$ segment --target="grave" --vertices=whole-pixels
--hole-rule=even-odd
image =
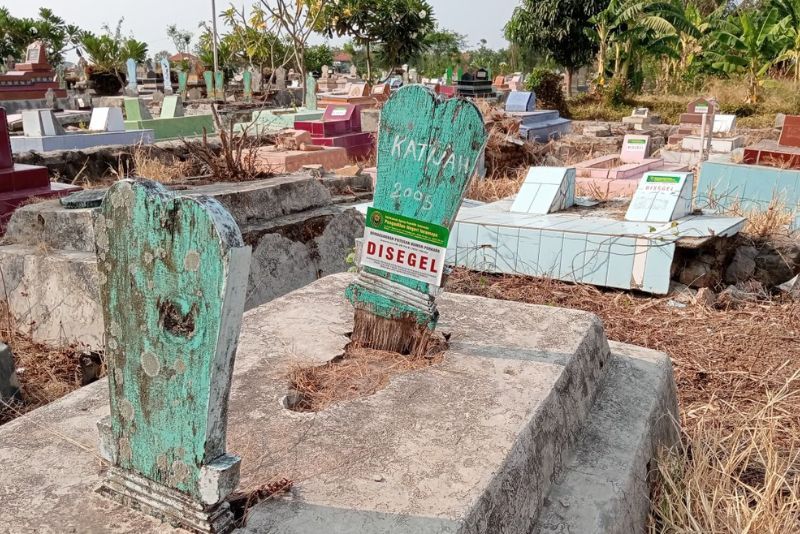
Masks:
[[[55,77],[55,70],[48,64],[46,56],[46,47],[42,41],[35,41],[27,47],[24,62],[16,64],[14,69],[0,75],[0,102],[6,101],[29,100],[45,100],[47,91],[51,90],[56,98],[66,98],[67,94],[65,89],[60,88],[58,82],[54,81]]]
[[[370,84],[366,82],[361,82],[353,83],[349,82],[342,90],[318,94],[318,105],[323,108],[332,105],[355,105],[364,108],[371,108],[377,105],[379,98],[372,95],[372,88]]]
[[[706,143],[713,129],[714,119],[719,110],[719,106],[716,99],[712,98],[701,98],[689,103],[686,112],[680,115],[680,124],[676,132],[669,136],[668,141],[668,145],[680,145],[685,137],[690,136],[702,136]]]
[[[792,213],[800,213],[800,117],[786,116],[779,141],[766,140],[744,149],[742,164],[729,161],[707,161],[702,164],[699,175],[698,194],[699,202],[720,211],[728,210],[734,207],[746,211],[764,212],[778,207]]]
[[[243,151],[243,158],[250,158],[254,153],[259,170],[265,173],[283,174],[296,172],[308,165],[320,165],[325,170],[332,170],[342,168],[348,165],[349,161],[347,150],[342,147],[333,147],[313,145],[311,134],[306,131],[286,129],[276,135],[276,145],[264,146]]]
[[[244,239],[227,213],[211,201],[174,197],[153,183],[116,185],[104,202],[97,258],[102,263],[109,377],[0,428],[0,452],[7,498],[0,510],[0,522],[11,531],[82,530],[92,532],[166,531],[160,517],[200,532],[228,532],[231,518],[223,498],[239,487],[244,493],[282,479],[291,482],[285,493],[251,504],[240,532],[402,534],[444,532],[527,534],[549,532],[635,532],[645,530],[649,508],[649,483],[659,448],[677,444],[675,384],[668,355],[607,341],[600,320],[590,313],[444,293],[437,298],[440,331],[447,333],[447,344],[428,366],[387,379],[379,390],[308,412],[290,383],[289,371],[340,365],[354,329],[353,308],[344,295],[353,275],[334,275],[240,316],[246,272]],[[388,119],[388,125],[403,124],[410,114],[417,128],[404,139],[425,139],[432,152],[477,154],[459,165],[435,165],[444,185],[458,175],[464,187],[435,187],[430,176],[399,172],[415,162],[401,159],[382,163],[399,174],[381,173],[379,205],[401,206],[433,220],[461,201],[424,216],[425,194],[443,200],[462,195],[482,145],[461,140],[485,134],[479,113],[477,128],[464,133],[465,122],[446,115],[443,122],[463,127],[439,128],[424,118],[451,114],[463,101],[424,106]],[[391,197],[395,180],[420,183],[423,202],[411,195],[395,203]],[[98,418],[102,465],[90,445]],[[392,131],[381,153],[392,159]],[[47,492],[32,480],[47,480]]]
[[[624,136],[621,152],[584,161],[575,165],[578,181],[578,187],[582,194],[593,196],[603,199],[619,197],[630,197],[637,189],[644,173],[652,171],[678,172],[688,170],[685,166],[665,164],[663,158],[650,158],[650,135],[629,135]]]
[[[649,108],[637,107],[632,112],[631,116],[622,118],[623,125],[630,127],[638,131],[650,131],[650,127],[652,123]]]
[[[699,152],[703,148],[703,141],[707,142],[705,149],[716,154],[730,154],[735,150],[744,146],[745,140],[744,136],[735,134],[736,119],[736,115],[720,114],[715,114],[712,129],[712,135],[710,139],[702,138],[698,135],[688,135],[681,140],[681,148],[685,151],[690,151]]]
[[[125,96],[132,97],[138,97],[137,68],[136,60],[130,58],[126,60],[127,78],[127,84],[124,90]]]
[[[571,130],[571,121],[560,117],[558,110],[536,110],[536,97],[534,92],[513,91],[508,94],[505,106],[506,114],[521,121],[520,130],[520,136],[524,139],[537,142],[548,142],[552,139],[557,139]]]
[[[28,151],[43,152],[69,150],[79,150],[99,146],[122,145],[148,145],[154,142],[154,130],[126,130],[121,108],[93,108],[88,130],[76,132],[65,132],[56,118],[52,110],[26,110],[22,112],[24,135],[10,137],[13,152],[18,153]]]
[[[712,245],[719,238],[733,236],[744,227],[747,219],[694,212],[691,208],[692,173],[646,172],[641,179],[626,214],[623,210],[625,202],[610,202],[602,207],[577,197],[573,207],[555,213],[512,211],[514,204],[511,199],[460,209],[448,252],[448,262],[477,271],[555,278],[560,280],[664,295],[669,292],[672,268],[677,249],[696,249]],[[544,188],[531,200],[527,190],[520,192],[525,204],[544,206],[553,204],[555,186]],[[542,181],[540,176],[557,171],[536,169],[527,176],[526,184]],[[570,178],[564,168],[565,180]]]
[[[743,163],[751,165],[766,165],[777,166],[790,169],[800,169],[800,116],[789,115],[784,117],[779,140],[764,140],[754,145],[746,147],[744,151]]]
[[[345,148],[349,157],[355,159],[366,158],[373,152],[373,139],[371,134],[361,130],[361,122],[360,107],[350,104],[345,105],[329,105],[320,120],[297,120],[294,125],[296,129],[311,133],[313,145]]]
[[[154,119],[141,99],[127,97],[123,100],[126,114],[125,127],[126,131],[145,130],[153,130],[155,140],[159,141],[187,137],[197,137],[205,134],[214,135],[215,129],[213,115],[199,115],[185,116],[180,95],[165,96],[159,117]]]
[[[456,89],[456,95],[471,98],[486,98],[495,96],[494,90],[492,86],[492,81],[489,77],[489,72],[485,69],[479,69],[473,72],[467,72],[460,76]]]
[[[14,164],[5,110],[0,106],[0,231],[4,231],[9,220],[17,207],[34,199],[40,199],[61,196],[79,190],[79,187],[66,184],[50,182],[48,170],[44,167],[18,164]]]
[[[372,186],[370,177],[325,176],[317,179],[306,172],[291,176],[279,176],[251,182],[173,186],[190,196],[208,196],[219,200],[232,214],[243,233],[245,240],[254,250],[245,306],[249,309],[309,284],[321,276],[348,270],[346,258],[357,237],[363,233],[363,218],[349,204],[371,196]],[[83,191],[80,197],[32,204],[19,209],[9,223],[5,242],[0,248],[0,271],[7,273],[4,284],[0,279],[0,291],[18,325],[36,340],[60,346],[80,342],[94,350],[102,347],[103,324],[95,249],[95,224],[104,189]]]
[[[306,82],[306,106],[298,108],[279,108],[253,111],[249,122],[236,123],[233,130],[238,133],[245,132],[249,135],[257,136],[268,133],[274,133],[284,129],[293,129],[296,121],[320,120],[325,112],[317,109],[316,79],[309,73]]]

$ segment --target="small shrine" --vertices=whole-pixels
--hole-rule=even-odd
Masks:
[[[52,90],[56,98],[67,98],[66,90],[60,88],[58,82],[55,81],[55,71],[47,62],[45,45],[40,41],[36,41],[27,47],[24,63],[15,65],[14,69],[0,75],[0,101],[19,100],[36,100],[45,99],[48,90]]]

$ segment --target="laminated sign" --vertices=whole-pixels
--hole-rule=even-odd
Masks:
[[[362,252],[362,265],[371,267],[436,286],[441,286],[442,270],[444,266],[450,229],[439,225],[373,208],[369,208],[367,216],[367,224]]]

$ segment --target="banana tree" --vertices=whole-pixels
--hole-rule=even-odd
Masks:
[[[744,73],[748,83],[748,92],[747,103],[756,103],[760,96],[760,89],[767,74],[779,59],[780,53],[784,48],[784,40],[781,32],[783,28],[779,21],[779,14],[777,9],[773,7],[762,17],[758,17],[757,13],[749,10],[741,10],[737,15],[722,23],[720,29],[714,33],[715,40],[719,43],[717,50],[707,50],[706,55],[712,60],[712,67],[727,74]]]
[[[800,84],[800,0],[773,0],[772,4],[778,12],[781,19],[779,23],[780,27],[779,33],[785,38],[785,48],[775,61],[778,62],[790,61],[794,63],[794,81],[796,85]]]

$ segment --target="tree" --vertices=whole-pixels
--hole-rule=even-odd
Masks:
[[[460,62],[462,52],[466,49],[466,36],[446,29],[438,28],[426,34],[424,41],[425,52],[418,59],[418,70],[423,74],[429,77],[441,77],[448,68]]]
[[[326,44],[322,44],[309,47],[306,51],[305,58],[305,66],[307,71],[316,72],[321,72],[322,66],[331,65],[334,59],[333,50]]]
[[[603,10],[608,4],[608,0],[523,0],[522,5],[516,8],[505,29],[505,34],[509,41],[531,50],[544,49],[560,65],[565,68],[567,76],[567,94],[570,95],[573,72],[591,62],[597,49],[595,41],[583,30],[590,25],[588,20]]]
[[[426,0],[340,0],[326,4],[322,11],[322,16],[319,20],[316,29],[329,37],[349,35],[355,44],[365,48],[367,60],[367,79],[372,78],[372,49],[379,44],[379,54],[385,66],[391,69],[421,56],[426,47],[425,36],[434,29],[433,9]]]
[[[148,47],[146,43],[138,41],[131,37],[123,37],[121,29],[124,18],[120,19],[114,32],[107,25],[103,26],[105,34],[99,36],[89,32],[84,32],[81,41],[81,46],[93,65],[95,74],[109,74],[115,76],[121,86],[125,84],[122,75],[127,60],[132,59],[138,63],[144,62],[147,56]]]
[[[57,66],[63,63],[64,54],[74,49],[79,45],[82,34],[82,30],[78,27],[67,23],[47,8],[40,8],[37,19],[27,18],[17,18],[12,16],[7,8],[0,6],[0,56],[5,57],[10,55],[16,58],[23,58],[26,47],[36,40],[42,41],[46,47],[48,60],[51,65]]]
[[[759,98],[759,89],[766,75],[780,57],[779,38],[783,25],[779,24],[779,14],[777,9],[773,7],[763,17],[759,17],[756,11],[740,10],[737,15],[722,24],[721,29],[714,34],[721,47],[706,52],[712,60],[713,67],[727,74],[736,73],[744,73],[748,82],[748,103],[756,103]]]
[[[794,64],[794,81],[796,85],[800,83],[800,0],[773,0],[772,3],[781,19],[779,23],[781,27],[778,32],[785,38],[785,45],[784,49],[777,59],[778,62],[787,61],[792,61]]]
[[[173,42],[178,53],[183,54],[188,53],[193,35],[191,32],[184,30],[179,30],[175,24],[168,26],[166,31],[168,36]]]

